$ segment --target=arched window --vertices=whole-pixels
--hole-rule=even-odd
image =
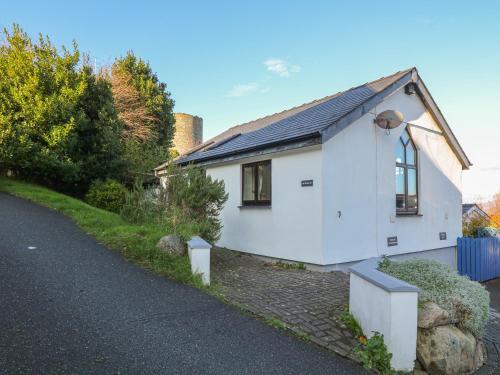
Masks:
[[[397,213],[406,214],[416,214],[418,211],[418,201],[417,180],[418,176],[417,169],[417,152],[414,144],[407,129],[405,129],[399,139],[396,146],[396,166],[395,170],[396,186],[396,207]]]

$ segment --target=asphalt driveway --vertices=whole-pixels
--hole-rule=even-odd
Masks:
[[[154,373],[187,374],[359,374],[365,371],[352,362],[326,352],[312,344],[306,343],[240,313],[212,297],[196,289],[166,280],[125,261],[119,254],[105,248],[76,227],[71,220],[56,212],[8,195],[0,193],[0,374],[31,373],[57,374],[62,373],[149,374]]]

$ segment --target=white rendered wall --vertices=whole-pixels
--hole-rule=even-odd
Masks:
[[[367,337],[372,337],[374,332],[378,332],[384,335],[384,341],[389,352],[393,354],[391,366],[397,370],[412,371],[416,357],[418,298],[418,292],[390,292],[370,282],[351,272],[350,277],[350,292],[349,307],[350,311],[358,321]]]
[[[317,264],[324,264],[322,240],[322,199],[321,190],[322,164],[321,149],[301,149],[300,152],[267,155],[256,158],[249,158],[218,166],[207,166],[207,174],[216,179],[224,180],[226,191],[230,195],[221,214],[223,227],[221,239],[216,245],[232,249],[264,256]],[[272,159],[272,208],[249,207],[241,208],[241,164],[268,159]],[[313,187],[301,187],[301,180],[313,180]]]
[[[386,254],[393,255],[437,249],[455,246],[457,237],[461,235],[461,165],[442,135],[416,127],[408,127],[418,150],[419,178],[419,216],[402,217],[396,216],[395,197],[395,145],[405,125],[392,130],[389,136],[373,124],[374,114],[367,114],[327,141],[323,146],[323,230],[326,264],[350,262]],[[399,110],[404,116],[405,121],[436,132],[440,130],[416,94],[409,97],[401,89],[370,112],[379,113],[387,109]],[[388,236],[398,236],[398,246],[387,247]],[[439,240],[439,232],[447,232],[447,240]]]

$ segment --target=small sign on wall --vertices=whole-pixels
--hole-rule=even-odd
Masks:
[[[442,240],[446,240],[447,238],[447,233],[445,232],[440,232],[439,235],[439,239]]]
[[[313,185],[313,180],[302,180],[301,182],[301,186],[304,187],[312,187]]]
[[[387,246],[394,246],[398,245],[398,241],[397,236],[390,236],[392,237],[387,237]]]

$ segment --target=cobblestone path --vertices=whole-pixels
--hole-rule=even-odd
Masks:
[[[356,344],[351,332],[339,321],[339,316],[348,302],[349,286],[349,279],[346,274],[339,272],[316,272],[304,270],[285,269],[251,256],[223,249],[214,249],[212,255],[212,278],[219,290],[229,302],[262,317],[278,319],[282,322],[291,330],[300,335],[306,335],[311,341],[340,355],[355,359],[352,350]]]
[[[290,329],[300,335],[306,335],[313,342],[338,354],[356,360],[352,350],[356,344],[351,333],[338,319],[348,301],[349,287],[349,279],[346,274],[339,272],[330,272],[326,273],[292,269],[285,269],[251,256],[223,249],[214,249],[212,255],[212,277],[219,290],[229,302],[262,317],[278,319]],[[500,279],[485,283],[491,294],[492,306],[490,312],[490,318],[483,338],[488,354],[487,364],[478,371],[477,375],[500,375]]]

